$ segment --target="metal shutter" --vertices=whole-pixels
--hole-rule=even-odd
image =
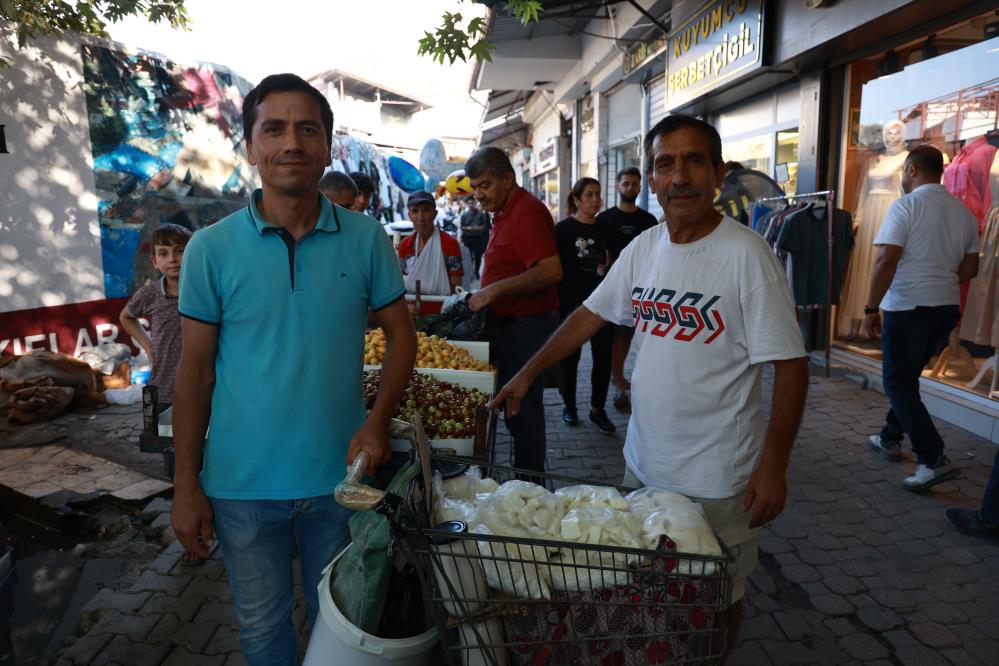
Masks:
[[[648,82],[648,87],[650,99],[649,127],[652,127],[663,118],[667,115],[665,105],[665,84],[666,80],[665,75]],[[656,196],[649,191],[648,202],[648,211],[658,219],[663,214],[663,210],[659,204]]]

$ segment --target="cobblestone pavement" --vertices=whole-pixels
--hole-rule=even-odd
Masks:
[[[992,444],[945,423],[940,429],[961,477],[920,496],[905,492],[899,483],[913,466],[911,455],[902,463],[886,463],[867,452],[866,437],[880,427],[887,404],[884,397],[843,377],[823,378],[816,373],[811,382],[806,415],[789,470],[790,497],[785,513],[765,528],[761,543],[761,565],[750,579],[745,621],[729,663],[738,666],[808,664],[931,665],[999,665],[999,546],[955,533],[945,522],[944,509],[952,505],[977,507],[996,450]],[[224,570],[218,558],[196,569],[178,564],[179,548],[175,542],[126,590],[103,590],[83,608],[82,635],[60,656],[59,666],[228,665],[242,663]],[[617,484],[623,471],[624,416],[609,408],[610,417],[622,426],[615,436],[603,436],[584,418],[577,429],[561,423],[561,402],[556,390],[546,391],[550,471]],[[588,404],[588,350],[580,369],[580,405]],[[509,439],[501,427],[497,460],[509,457]],[[302,603],[294,610],[298,629],[305,629]]]

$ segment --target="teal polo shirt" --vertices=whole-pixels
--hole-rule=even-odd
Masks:
[[[256,190],[249,206],[194,234],[183,255],[178,310],[183,317],[218,326],[218,348],[215,364],[216,380],[211,399],[211,416],[200,483],[207,496],[222,499],[296,499],[329,494],[344,475],[349,441],[365,418],[362,378],[363,350],[368,308],[378,310],[403,297],[405,290],[395,251],[380,224],[364,215],[333,205],[320,195],[321,213],[315,229],[296,242],[284,229],[266,223],[257,209],[262,191]]]

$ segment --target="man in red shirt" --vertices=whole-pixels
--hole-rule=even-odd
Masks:
[[[545,343],[557,326],[557,285],[562,275],[551,214],[541,201],[516,184],[515,173],[507,155],[498,148],[488,147],[477,150],[466,162],[465,169],[475,196],[483,210],[494,213],[492,230],[484,256],[480,290],[471,295],[469,306],[476,311],[488,306],[500,319],[500,330],[496,340],[500,386],[505,385]],[[543,402],[544,378],[538,377],[532,384],[516,415],[506,414],[505,422],[514,440],[514,466],[543,473],[546,453],[545,420]]]
[[[437,214],[436,202],[430,192],[418,191],[411,194],[408,199],[408,215],[414,226],[414,233],[401,242],[397,250],[407,292],[416,293],[416,281],[421,281],[421,293],[425,295],[450,295],[461,282],[464,274],[460,247],[456,239],[436,227],[435,222]]]

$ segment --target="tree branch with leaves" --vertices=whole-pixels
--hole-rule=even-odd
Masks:
[[[458,60],[467,61],[472,58],[479,60],[492,61],[491,53],[496,47],[487,39],[488,23],[483,17],[472,17],[466,24],[464,15],[460,12],[445,12],[442,17],[442,23],[433,32],[427,31],[419,42],[418,55],[429,55],[435,60],[443,64],[447,61],[452,65]],[[543,9],[542,0],[509,0],[504,8],[522,21],[524,25],[538,21]]]
[[[18,48],[23,48],[28,41],[37,37],[54,36],[70,33],[108,38],[107,25],[134,15],[143,16],[152,23],[167,21],[173,28],[186,29],[188,25],[188,17],[183,0],[99,0],[70,2],[63,0],[0,0],[0,19],[13,22]],[[9,66],[9,62],[0,56],[0,67]]]

